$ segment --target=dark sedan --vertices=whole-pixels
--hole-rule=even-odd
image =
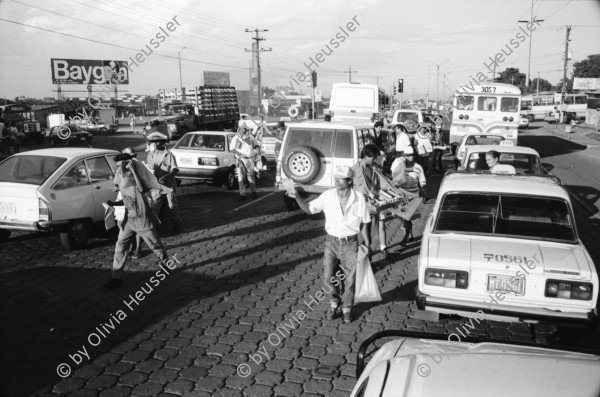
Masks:
[[[51,128],[49,135],[49,140],[51,145],[54,146],[64,144],[67,146],[72,146],[78,143],[83,143],[91,147],[92,137],[92,133],[85,131],[79,127],[75,125],[59,125]]]

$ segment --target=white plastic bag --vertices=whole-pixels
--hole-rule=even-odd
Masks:
[[[370,263],[368,256],[368,248],[364,245],[360,245],[358,251],[357,265],[356,272],[355,290],[354,303],[369,302],[374,302],[382,300]]]

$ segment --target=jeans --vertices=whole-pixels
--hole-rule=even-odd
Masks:
[[[330,300],[331,305],[337,307],[342,303],[342,309],[350,309],[354,303],[356,269],[358,248],[358,240],[356,236],[348,239],[340,239],[327,235],[325,243],[323,264],[324,262],[324,268],[323,279],[324,287],[323,291],[326,292]],[[343,294],[340,295],[340,291],[343,284]]]

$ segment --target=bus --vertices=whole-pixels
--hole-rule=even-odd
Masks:
[[[455,153],[457,144],[464,135],[471,133],[480,133],[500,135],[517,145],[521,103],[521,92],[519,88],[509,84],[497,83],[483,83],[479,85],[473,84],[461,87],[456,91],[453,100],[453,107],[449,138],[449,142],[452,146],[452,152]]]
[[[562,111],[571,112],[575,112],[578,118],[585,117],[587,108],[587,95],[584,93],[567,93],[561,107],[561,93],[551,92],[547,92],[536,95],[528,95],[522,97],[521,106],[521,113],[525,115],[530,121],[543,120],[555,111],[555,107]]]
[[[39,143],[43,142],[44,138],[39,122],[34,119],[34,115],[30,105],[22,103],[15,104],[12,104],[0,106],[0,117],[4,118],[4,123],[6,127],[10,126],[12,122],[15,122],[17,129],[25,134],[27,140],[35,140]]]

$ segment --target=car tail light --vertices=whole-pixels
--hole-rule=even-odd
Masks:
[[[547,280],[546,284],[545,295],[547,297],[564,299],[587,300],[591,300],[593,293],[593,286],[591,283],[571,282],[556,280]]]
[[[459,115],[459,119],[461,119],[461,120],[465,117],[462,115],[463,114]]]
[[[50,221],[51,219],[51,210],[50,212],[49,204],[44,200],[40,198],[38,198],[39,214],[39,220],[42,221]]]
[[[425,271],[425,284],[430,285],[452,288],[456,288],[465,289],[468,287],[468,272],[464,271],[460,271],[441,269],[427,268]]]
[[[204,165],[217,166],[219,165],[219,161],[218,158],[206,157],[199,157],[198,160],[198,165]]]
[[[509,121],[508,120],[508,119],[505,115],[502,120],[505,122]]]
[[[513,122],[514,118],[513,117],[509,117],[508,121],[511,122]]]

